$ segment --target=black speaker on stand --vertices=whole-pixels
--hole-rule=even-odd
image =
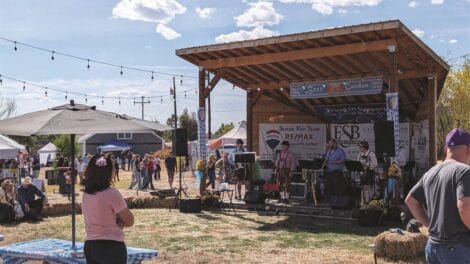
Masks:
[[[387,157],[394,157],[395,155],[394,127],[394,121],[385,121],[383,122],[374,122],[375,146],[375,152],[377,156],[382,158]]]
[[[182,192],[186,198],[187,194],[182,187],[182,157],[186,158],[188,154],[188,134],[187,129],[179,128],[173,130],[172,152],[175,157],[180,157],[179,170],[179,188],[176,194],[173,207],[169,209],[177,208],[178,204],[178,201],[181,201]]]

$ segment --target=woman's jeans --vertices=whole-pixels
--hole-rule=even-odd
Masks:
[[[465,246],[457,244],[456,245],[446,244],[435,244],[428,241],[425,248],[426,258],[427,263],[432,264],[470,264],[470,246]]]

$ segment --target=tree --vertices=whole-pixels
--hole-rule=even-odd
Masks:
[[[70,135],[59,135],[58,138],[57,136],[53,142],[53,143],[57,148],[58,152],[64,156],[65,157],[70,157],[72,153],[71,150],[71,139]],[[75,154],[78,154],[80,149],[80,147],[78,143],[76,143],[75,146]]]
[[[437,123],[436,125],[438,146],[443,146],[446,134],[453,128],[458,127],[466,129],[468,132],[470,129],[470,62],[467,60],[461,68],[453,69],[448,76],[445,83],[438,102],[436,112],[437,110]],[[441,152],[442,148],[438,147]]]
[[[220,127],[218,129],[214,134],[214,137],[217,138],[223,135],[228,132],[234,128],[234,125],[232,121],[230,124],[226,124],[222,123]]]
[[[178,128],[186,128],[188,131],[188,139],[189,141],[196,140],[197,138],[197,122],[196,113],[194,112],[189,113],[188,109],[184,109],[182,114],[178,117]],[[165,141],[171,141],[172,139],[172,131],[165,131],[162,136]],[[174,114],[173,114],[167,119],[166,124],[171,127],[174,127]]]

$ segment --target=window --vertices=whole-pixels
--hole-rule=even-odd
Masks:
[[[117,139],[132,139],[132,133],[117,133]]]

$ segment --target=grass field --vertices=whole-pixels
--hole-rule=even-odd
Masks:
[[[126,229],[126,244],[130,246],[159,249],[160,255],[158,259],[148,263],[373,263],[373,258],[368,246],[376,235],[385,228],[369,228],[359,227],[354,223],[326,220],[320,220],[307,217],[271,216],[262,216],[255,213],[243,213],[228,215],[216,212],[206,212],[199,214],[182,214],[174,210],[170,212],[164,209],[147,209],[143,210],[132,210],[136,217],[136,223],[132,228]],[[10,226],[0,226],[5,239],[0,245],[8,244],[19,241],[49,237],[70,239],[70,216],[62,217],[46,218],[42,223],[22,223]],[[77,220],[77,239],[82,242],[84,238],[83,220],[81,214]]]

